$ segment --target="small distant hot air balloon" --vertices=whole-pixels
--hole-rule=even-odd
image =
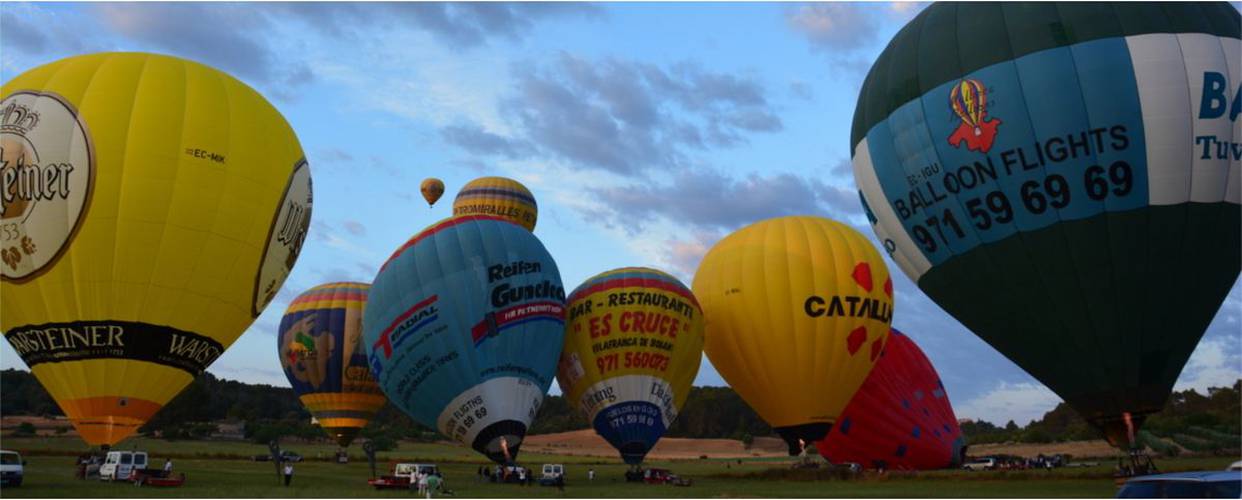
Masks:
[[[286,376],[299,398],[319,424],[342,447],[346,447],[385,403],[386,399],[371,373],[362,340],[362,319],[370,285],[345,282],[320,285],[301,294],[291,302],[281,321],[277,343],[278,354]]]
[[[281,114],[257,92],[229,75],[200,64],[173,57],[136,53],[102,53],[66,58],[20,74],[0,89],[0,174],[5,188],[0,205],[0,276],[0,324],[7,339],[89,445],[112,446],[133,433],[207,367],[252,323],[280,288],[297,259],[311,217],[311,176],[296,136]]]
[[[483,177],[471,181],[465,185],[457,195],[453,204],[453,216],[483,215],[497,217],[515,222],[532,232],[537,222],[537,205],[535,199],[527,188],[516,180],[503,177]]]
[[[434,204],[443,194],[445,190],[444,184],[440,179],[434,178],[428,178],[423,180],[420,186],[420,191],[424,199],[428,202],[429,206],[434,206]]]
[[[721,240],[704,257],[693,280],[693,289],[706,317],[705,352],[715,368],[738,394],[785,439],[791,455],[801,454],[805,444],[824,438],[877,360],[888,335],[894,303],[888,269],[876,249],[861,234],[846,225],[820,217],[792,216],[765,220],[740,229]]]
[[[674,277],[654,269],[633,267],[618,269],[599,274],[587,280],[570,294],[568,306],[570,310],[557,378],[565,397],[587,416],[596,431],[618,450],[625,462],[632,465],[638,465],[673,422],[687,397],[700,365],[703,341],[703,315],[692,292]]]
[[[512,462],[554,376],[564,336],[565,297],[557,265],[534,234],[507,220],[487,215],[448,218],[423,230],[399,248],[383,266],[373,282],[363,322],[365,340],[372,371],[391,401],[415,420],[501,463]]]
[[[896,264],[937,304],[1062,398],[1116,446],[1129,447],[1145,417],[1161,410],[1186,362],[1239,276],[1242,259],[1242,164],[1239,160],[1242,60],[1242,17],[1229,3],[967,3],[944,2],[931,5],[899,31],[867,74],[856,106],[851,137],[853,171],[873,229]]]
[[[938,374],[926,356],[909,337],[892,329],[889,338],[874,368],[842,413],[838,423],[824,439],[815,444],[822,457],[833,463],[853,462],[869,468],[916,470],[954,468],[960,465],[965,453],[966,445],[948,397]]]

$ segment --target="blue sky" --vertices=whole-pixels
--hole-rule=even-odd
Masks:
[[[287,386],[276,356],[275,330],[288,301],[304,289],[333,280],[369,281],[392,250],[424,226],[451,214],[451,199],[461,184],[481,175],[504,175],[523,181],[540,201],[537,234],[558,261],[567,289],[598,272],[631,264],[667,269],[689,284],[701,255],[720,237],[751,222],[778,215],[815,214],[849,222],[875,241],[859,205],[849,164],[849,128],[861,80],[890,37],[925,5],[914,3],[754,4],[291,4],[4,4],[0,6],[0,81],[61,57],[100,51],[148,51],[190,58],[229,72],[265,94],[293,125],[311,162],[315,191],[314,221],[300,260],[274,303],[208,371],[225,378]],[[1060,399],[933,304],[889,261],[898,294],[894,324],[920,344],[940,372],[960,417],[1024,423],[1051,409]],[[1242,291],[1237,283],[1179,380],[1177,389],[1228,385],[1242,375]],[[444,200],[431,210],[419,198],[418,183],[427,176],[441,177],[448,188]],[[725,384],[705,358],[696,385]],[[26,368],[7,343],[0,343],[0,366]]]

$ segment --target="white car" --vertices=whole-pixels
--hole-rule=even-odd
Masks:
[[[16,487],[21,485],[24,477],[24,468],[25,462],[17,452],[5,450],[0,450],[0,486],[11,487]]]
[[[996,459],[992,458],[982,458],[967,463],[962,466],[964,470],[976,471],[981,470],[991,470],[996,468]]]
[[[1242,460],[1234,462],[1225,470],[1230,471],[1242,471]]]
[[[107,455],[104,464],[100,466],[99,472],[101,481],[127,480],[134,469],[145,469],[148,465],[148,454],[144,451],[110,451]]]
[[[564,466],[561,464],[543,464],[542,469],[542,476],[539,481],[541,485],[548,485],[555,484],[556,478],[564,475]]]

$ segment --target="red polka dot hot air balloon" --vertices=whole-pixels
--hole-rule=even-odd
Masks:
[[[893,329],[872,371],[841,414],[838,423],[824,439],[816,442],[819,453],[832,463],[854,462],[868,468],[903,469],[934,469],[959,466],[966,450],[965,439],[961,432],[947,394],[933,365],[919,348],[909,337]]]

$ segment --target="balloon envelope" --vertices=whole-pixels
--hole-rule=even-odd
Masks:
[[[801,453],[803,445],[823,438],[871,369],[888,335],[893,307],[892,286],[886,266],[877,250],[858,232],[838,222],[818,217],[792,216],[761,221],[734,232],[717,243],[704,257],[693,280],[693,288],[706,316],[705,351],[712,364],[745,401],[786,440],[791,454]]]
[[[1238,11],[1226,3],[1007,3],[987,4],[937,3],[926,9],[897,34],[867,75],[856,110],[851,144],[855,177],[875,232],[897,264],[931,298],[980,337],[1058,394],[1116,445],[1126,445],[1146,415],[1160,410],[1181,370],[1239,274],[1242,249],[1238,144],[1242,47]]]
[[[503,177],[483,177],[471,181],[465,185],[457,195],[453,204],[453,216],[481,215],[497,217],[512,221],[532,232],[537,222],[537,203],[529,190],[522,184],[515,180]]]
[[[700,365],[703,342],[703,314],[692,292],[674,277],[655,269],[632,267],[604,272],[587,280],[570,294],[564,347],[556,376],[563,393],[591,421],[595,431],[617,449],[626,463],[638,465],[675,419],[689,392]]]
[[[964,456],[966,445],[948,397],[938,374],[926,356],[909,337],[893,329],[877,363],[843,412],[838,423],[823,440],[816,443],[816,448],[823,457],[833,463],[853,462],[869,468],[920,470],[959,467]]]
[[[429,206],[433,206],[436,201],[443,195],[445,188],[443,183],[440,179],[434,178],[430,178],[423,180],[420,186],[420,191],[424,199],[428,202]]]
[[[248,327],[278,291],[297,258],[309,224],[312,199],[310,173],[296,135],[278,111],[253,89],[215,69],[178,58],[140,53],[103,53],[66,58],[20,74],[0,89],[0,175],[4,188],[0,230],[1,274],[0,324],[7,339],[89,445],[112,445],[130,435],[224,351]]]
[[[319,285],[301,294],[291,302],[280,323],[277,348],[283,370],[295,393],[329,435],[342,447],[346,447],[385,403],[386,399],[371,373],[362,340],[362,319],[370,284],[342,282]]]
[[[469,216],[446,219],[420,232],[394,253],[375,278],[362,324],[372,371],[390,400],[415,420],[473,448],[499,463],[513,459],[554,375],[563,340],[565,296],[556,264],[536,236],[516,224],[495,217]]]

